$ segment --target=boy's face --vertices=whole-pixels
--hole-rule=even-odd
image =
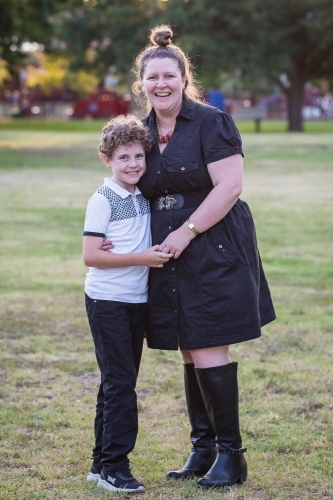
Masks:
[[[146,169],[145,154],[144,150],[141,144],[137,143],[132,143],[134,144],[121,145],[116,148],[111,158],[106,163],[107,167],[111,168],[113,173],[112,180],[117,184],[132,193],[134,193],[136,185]]]

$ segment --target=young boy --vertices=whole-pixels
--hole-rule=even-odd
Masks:
[[[142,353],[147,296],[149,267],[162,267],[172,256],[157,251],[158,246],[151,247],[149,201],[142,196],[136,184],[145,171],[145,155],[149,153],[153,142],[150,132],[136,117],[129,115],[116,117],[104,127],[99,148],[101,158],[107,167],[112,169],[112,178],[106,178],[103,185],[94,194],[88,202],[84,229],[83,248],[83,259],[89,270],[85,280],[86,309],[101,375],[101,382],[97,398],[95,425],[95,446],[93,450],[93,462],[87,480],[98,481],[99,487],[112,491],[137,492],[144,490],[144,485],[132,476],[129,466],[128,454],[134,449],[138,430],[138,417],[135,387]],[[100,250],[104,236],[114,243],[112,253]]]

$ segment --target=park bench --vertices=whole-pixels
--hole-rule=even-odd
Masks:
[[[255,131],[260,133],[260,126],[262,120],[267,118],[267,113],[265,108],[257,106],[251,106],[253,107],[235,109],[230,112],[235,122],[242,120],[253,120],[255,125]]]

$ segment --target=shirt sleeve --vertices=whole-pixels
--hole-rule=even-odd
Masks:
[[[201,139],[202,143],[202,147],[205,163],[208,164],[228,157],[236,154],[240,154],[243,156],[241,136],[231,116],[226,113],[218,111],[212,117],[210,123],[204,125],[208,125],[202,133]]]
[[[95,236],[100,237],[105,237],[106,231],[110,220],[111,214],[111,208],[109,203],[107,199],[102,194],[98,193],[94,193],[88,202],[84,226],[84,230],[83,235]]]

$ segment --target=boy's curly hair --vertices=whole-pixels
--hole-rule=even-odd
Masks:
[[[145,127],[139,119],[133,115],[127,114],[129,115],[120,115],[113,119],[103,128],[101,141],[99,145],[99,151],[100,155],[103,160],[110,160],[116,148],[121,145],[127,145],[135,143],[140,143],[147,155],[150,152],[154,141],[150,131],[148,127]]]

